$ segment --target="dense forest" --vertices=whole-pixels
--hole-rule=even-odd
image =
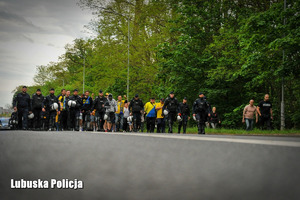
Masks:
[[[264,94],[269,93],[273,104],[274,120],[274,127],[280,129],[280,116],[282,84],[284,84],[285,104],[285,116],[286,128],[300,128],[300,60],[299,56],[300,44],[300,1],[286,0],[286,10],[283,0],[152,0],[112,0],[108,1],[90,0],[80,0],[78,4],[82,9],[90,10],[96,17],[86,26],[95,36],[87,39],[79,38],[72,43],[65,46],[65,53],[61,55],[58,62],[52,62],[47,65],[38,66],[34,79],[35,85],[30,87],[28,91],[31,95],[38,88],[42,89],[44,95],[48,95],[49,88],[54,87],[57,95],[62,88],[73,90],[74,88],[83,89],[83,73],[85,73],[84,89],[98,94],[99,88],[114,95],[127,94],[128,48],[129,43],[129,98],[138,93],[145,103],[152,96],[158,99],[167,96],[170,91],[175,91],[176,97],[181,101],[183,97],[187,97],[190,107],[200,91],[204,93],[211,105],[217,107],[217,111],[221,116],[223,127],[238,128],[242,126],[242,111],[252,97],[257,105],[263,98]],[[17,87],[14,93],[21,88]]]

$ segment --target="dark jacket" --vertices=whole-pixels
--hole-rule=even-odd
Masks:
[[[87,111],[91,111],[93,107],[93,101],[92,97],[88,96],[86,99],[86,97],[82,98],[82,106],[81,110]]]
[[[200,113],[204,114],[208,115],[206,114],[211,113],[210,105],[209,105],[205,99],[197,98],[199,99],[196,99],[193,105],[193,114]]]
[[[162,109],[164,110],[166,109],[170,112],[176,113],[175,112],[179,113],[179,103],[177,99],[178,98],[173,97],[175,98],[171,98],[169,97],[167,98],[166,99],[164,105]]]
[[[97,96],[93,103],[93,107],[92,110],[96,109],[98,112],[105,112],[105,108],[104,106],[107,101],[107,98],[98,96],[98,98]]]
[[[137,99],[137,100],[134,98],[130,101],[129,110],[131,110],[131,112],[139,112],[143,110],[144,109],[144,105],[141,99]]]
[[[183,114],[181,115],[185,115],[189,116],[190,114],[190,110],[188,104],[184,104],[182,101],[179,105],[179,113]]]
[[[30,96],[26,93],[25,93],[21,92],[23,93],[18,93],[13,100],[13,107],[17,107],[19,109],[28,109],[30,111],[32,110],[31,105],[31,101]]]
[[[44,100],[42,104],[42,107],[46,109],[48,111],[52,110],[51,109],[52,104],[57,103],[58,105],[58,110],[60,110],[60,105],[56,96],[55,95],[51,95],[51,94],[47,96]]]
[[[76,106],[73,108],[70,109],[79,109],[80,110],[83,104],[82,101],[81,97],[78,95],[77,96],[73,95],[69,97],[69,101],[70,100],[76,101]]]
[[[31,106],[32,104],[32,109],[42,109],[42,105],[44,100],[44,96],[42,94],[38,95],[36,93],[32,95]]]
[[[220,119],[219,120],[219,115],[216,113],[211,112],[210,114],[211,114],[210,118],[210,122],[213,123],[219,123]]]

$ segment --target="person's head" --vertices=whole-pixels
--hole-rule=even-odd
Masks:
[[[125,108],[128,108],[128,102],[125,102],[124,105]]]
[[[135,96],[136,101],[137,100],[139,99],[139,95],[137,93]]]
[[[103,91],[101,90],[99,90],[99,96],[102,97],[103,97]]]
[[[51,96],[52,94],[53,96],[55,91],[54,88],[51,88],[49,92],[50,92]]]
[[[183,103],[187,103],[187,98],[185,96],[183,99]]]
[[[174,98],[174,92],[172,90],[169,95],[171,97],[169,98]]]
[[[37,89],[36,93],[37,95],[41,95],[41,90],[39,89]]]
[[[269,99],[269,94],[265,94],[264,99],[264,101],[268,101]]]
[[[108,98],[109,93],[107,93],[106,92],[105,97]]]
[[[153,96],[150,100],[151,103],[155,103],[155,98]]]
[[[212,110],[214,114],[216,111],[216,107],[213,107]]]
[[[73,90],[73,95],[77,96],[78,94],[78,90],[76,89]]]
[[[122,100],[122,96],[120,94],[118,97],[118,101],[121,101]]]
[[[109,100],[111,101],[113,98],[112,94],[109,94],[108,97]]]
[[[249,102],[249,103],[252,107],[254,104],[254,100],[252,98]]]
[[[66,96],[70,96],[70,90],[67,90],[66,92]]]
[[[27,86],[23,86],[22,88],[22,92],[25,93],[27,92]]]
[[[204,97],[204,95],[201,91],[199,94],[199,98],[203,99]]]
[[[164,104],[165,99],[163,98],[161,98],[160,101],[161,104]]]
[[[66,91],[67,90],[63,89],[62,88],[61,93],[63,96],[66,95]]]
[[[90,91],[85,91],[85,96],[88,97],[90,93],[88,92]]]

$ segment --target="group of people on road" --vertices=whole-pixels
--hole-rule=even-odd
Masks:
[[[180,103],[172,90],[166,99],[161,98],[158,104],[153,96],[145,105],[137,93],[129,102],[125,94],[122,98],[120,94],[115,101],[112,94],[105,93],[100,89],[98,96],[94,99],[87,90],[81,97],[75,88],[72,95],[70,90],[61,89],[61,95],[55,96],[55,90],[51,88],[48,96],[44,97],[39,89],[30,97],[27,93],[27,87],[23,85],[22,92],[17,94],[13,101],[14,112],[12,115],[18,119],[14,120],[18,129],[48,130],[51,131],[57,130],[92,131],[100,131],[111,132],[115,131],[134,132],[144,132],[144,124],[146,124],[146,131],[150,133],[154,133],[156,128],[158,133],[165,133],[168,127],[168,133],[173,133],[174,122],[178,121],[178,129],[177,133],[181,133],[181,127],[186,134],[187,124],[191,117],[196,121],[198,129],[198,134],[205,134],[205,127],[209,127],[216,128],[221,122],[215,107],[212,108],[202,92],[199,93],[199,97],[194,102],[190,111],[186,96]],[[246,106],[243,113],[243,122],[245,122],[248,130],[253,129],[254,114],[261,116],[261,122],[266,124],[270,129],[272,114],[272,105],[269,101],[269,95],[265,95],[265,100],[259,103],[257,107],[254,106],[254,100],[251,100],[249,105]]]

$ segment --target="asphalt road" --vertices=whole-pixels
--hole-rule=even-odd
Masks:
[[[23,199],[37,200],[46,199],[134,199],[138,200],[147,199],[243,199],[289,199],[300,199],[300,137],[271,137],[192,135],[146,134],[125,134],[78,132],[44,132],[22,131],[0,131],[0,200]],[[65,179],[72,180],[77,179],[83,181],[84,189],[11,189],[11,180],[49,180],[53,179],[60,180]]]

